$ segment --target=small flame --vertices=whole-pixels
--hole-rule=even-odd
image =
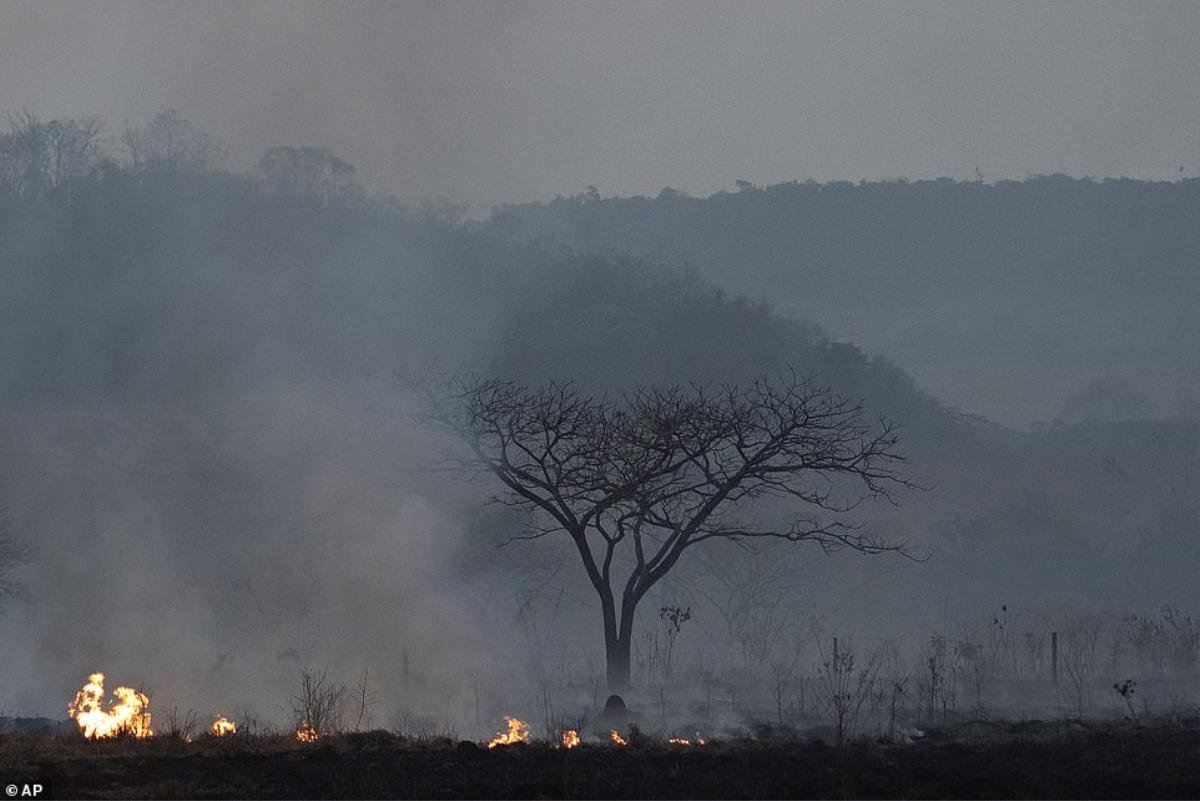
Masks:
[[[319,739],[319,733],[306,722],[296,729],[295,735],[296,739],[301,742],[308,743],[314,742]]]
[[[150,727],[151,716],[148,710],[149,699],[147,695],[127,687],[117,687],[112,693],[117,699],[108,710],[103,710],[104,685],[105,675],[98,672],[90,675],[88,681],[68,706],[68,714],[74,719],[87,739],[112,738],[124,733],[139,738],[151,737],[153,733]]]
[[[621,736],[621,734],[616,730],[614,729],[610,731],[609,739],[612,743],[618,746],[626,746],[628,743],[627,739]]]
[[[672,737],[667,740],[668,744],[680,746],[689,746],[694,745],[690,739],[677,737]]]
[[[218,716],[212,723],[209,728],[209,733],[214,736],[220,737],[237,733],[237,724],[224,716]]]
[[[561,736],[562,746],[567,749],[575,748],[581,744],[581,739],[577,730],[571,729],[562,732]]]
[[[508,732],[499,734],[486,744],[489,750],[504,745],[510,745],[527,741],[530,733],[530,725],[514,717],[505,716]]]

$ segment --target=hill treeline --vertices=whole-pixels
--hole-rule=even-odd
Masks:
[[[700,199],[666,188],[657,197],[601,198],[595,191],[542,203],[504,205],[494,210],[490,221],[498,228],[546,236],[587,249],[607,247],[643,252],[658,248],[677,252],[750,296],[786,290],[828,301],[874,291],[901,298],[931,287],[966,289],[1021,287],[1104,296],[1123,291],[1194,291],[1200,282],[1195,266],[1200,247],[1200,178],[1168,183],[1121,179],[1091,180],[1051,174],[1021,181],[965,182],[950,179],[849,183],[791,182],[762,187],[750,186]]]

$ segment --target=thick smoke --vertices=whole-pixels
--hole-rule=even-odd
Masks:
[[[431,201],[414,210],[367,194],[324,149],[295,149],[248,175],[152,147],[142,163],[115,149],[78,180],[7,185],[0,214],[0,269],[10,290],[0,300],[0,493],[14,530],[33,545],[23,598],[3,617],[3,705],[16,713],[55,715],[93,669],[149,689],[158,707],[229,713],[285,724],[296,672],[312,667],[348,684],[367,674],[382,699],[372,722],[429,733],[484,734],[502,713],[536,709],[544,719],[599,706],[605,691],[597,604],[570,549],[555,540],[498,547],[526,522],[486,501],[491,485],[456,481],[434,469],[453,443],[419,423],[401,376],[433,368],[465,366],[531,383],[557,378],[614,398],[633,385],[736,381],[795,368],[901,422],[912,478],[931,489],[904,497],[900,506],[863,509],[863,520],[909,545],[916,560],[715,544],[673,574],[644,602],[634,670],[666,686],[666,663],[691,676],[687,700],[707,698],[707,720],[742,726],[768,702],[762,691],[783,669],[819,671],[833,635],[846,647],[897,641],[892,668],[918,661],[931,632],[973,643],[992,621],[1040,639],[1072,607],[1117,619],[1164,603],[1195,603],[1197,424],[1184,416],[1147,421],[1134,393],[1085,393],[1072,400],[1071,416],[1048,431],[1017,431],[946,408],[891,362],[698,278],[671,250],[640,258],[603,248],[612,236],[569,245],[519,229],[510,210],[485,223],[464,221],[451,203]],[[693,616],[673,635],[664,624],[668,609],[690,608]],[[292,181],[269,180],[279,162],[302,172]],[[574,208],[605,206],[590,195],[561,202]],[[649,679],[637,701],[654,704]]]

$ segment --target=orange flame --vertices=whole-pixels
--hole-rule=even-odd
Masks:
[[[530,728],[528,724],[514,717],[505,716],[508,732],[499,734],[486,744],[489,750],[504,745],[510,745],[527,741],[530,733]]]
[[[616,730],[614,729],[610,731],[609,739],[612,743],[618,746],[626,746],[628,743],[627,739],[621,736],[621,734]]]
[[[314,742],[319,739],[319,735],[316,730],[306,723],[304,723],[296,729],[295,736],[298,741],[308,743]]]
[[[219,737],[235,734],[237,730],[237,723],[223,716],[218,716],[212,723],[209,728],[209,733],[214,736]]]
[[[672,737],[667,740],[668,744],[682,746],[690,746],[693,744],[692,741],[686,738]]]
[[[125,733],[138,738],[152,737],[151,716],[148,710],[149,699],[147,695],[127,687],[118,687],[112,692],[118,701],[111,703],[108,710],[103,710],[104,685],[105,675],[98,672],[90,675],[88,681],[68,706],[68,714],[75,720],[86,738],[90,739],[111,738]]]
[[[562,732],[561,736],[562,746],[567,749],[575,748],[581,744],[581,739],[577,730],[571,729]]]

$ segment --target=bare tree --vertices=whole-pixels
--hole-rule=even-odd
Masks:
[[[24,198],[36,198],[42,196],[49,187],[48,141],[44,125],[35,113],[27,108],[19,112],[9,114],[7,118],[9,130],[0,136],[0,183],[7,193]]]
[[[64,187],[93,175],[107,155],[107,148],[101,136],[104,128],[103,121],[97,115],[80,118],[54,120],[46,124],[49,152],[48,164],[51,186]]]
[[[14,195],[26,198],[40,198],[53,190],[68,189],[77,182],[95,175],[108,155],[108,147],[102,136],[104,125],[99,116],[57,119],[44,122],[31,110],[26,109],[8,116],[9,131],[0,135],[0,189]]]
[[[325,203],[353,198],[360,194],[361,190],[354,178],[355,166],[337,157],[328,147],[304,147],[276,146],[266,151],[257,166],[257,175],[262,185],[272,193],[310,198]]]
[[[466,376],[425,385],[431,418],[462,439],[468,450],[448,465],[467,477],[494,476],[506,488],[496,501],[531,512],[529,530],[510,539],[535,539],[554,534],[570,537],[600,601],[610,689],[626,688],[630,679],[630,652],[635,612],[644,595],[671,570],[686,550],[711,539],[742,541],[765,538],[816,543],[828,551],[847,548],[871,554],[900,548],[874,536],[847,515],[869,497],[891,498],[897,486],[913,486],[897,475],[896,429],[887,419],[865,423],[862,407],[792,374],[779,381],[764,377],[747,386],[689,387],[633,390],[618,403],[580,395],[570,382],[527,388],[509,381]]]
[[[224,159],[224,149],[222,145],[197,127],[177,111],[170,110],[160,113],[144,125],[131,128],[125,131],[121,138],[132,168],[136,172],[152,169],[199,172],[218,164]]]
[[[469,208],[468,204],[456,203],[442,196],[427,196],[421,198],[416,211],[418,218],[428,223],[436,224],[451,228],[457,225],[465,216]]]

